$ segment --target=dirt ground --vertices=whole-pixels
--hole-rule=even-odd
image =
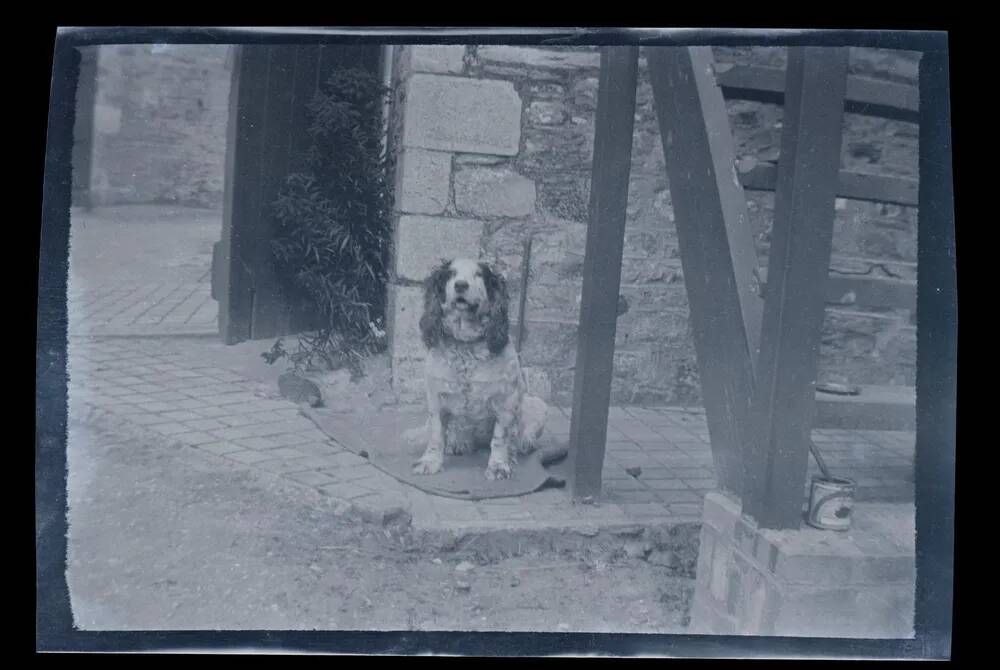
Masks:
[[[418,546],[408,534],[335,517],[326,499],[288,483],[188,450],[138,442],[73,424],[69,442],[69,536],[68,577],[75,624],[85,630],[268,629],[534,631],[614,632],[683,632],[693,581],[682,571],[624,555],[621,551],[543,552],[525,546],[519,555],[486,555],[469,542],[462,550],[444,553]]]

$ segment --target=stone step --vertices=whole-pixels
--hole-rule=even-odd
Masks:
[[[843,396],[816,392],[817,413],[813,428],[824,429],[911,431],[916,430],[915,421],[915,387],[905,386],[869,386],[860,386],[861,394],[854,396]]]

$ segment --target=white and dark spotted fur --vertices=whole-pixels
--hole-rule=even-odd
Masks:
[[[528,394],[516,349],[509,339],[509,296],[504,279],[485,263],[469,259],[459,259],[441,264],[425,282],[425,303],[420,325],[422,339],[428,351],[425,369],[428,417],[426,425],[407,434],[410,442],[426,440],[426,451],[415,464],[414,473],[434,474],[443,468],[445,454],[465,453],[479,446],[489,445],[490,455],[485,473],[486,479],[502,479],[512,476],[518,456],[534,449],[542,432],[547,411],[545,402]]]

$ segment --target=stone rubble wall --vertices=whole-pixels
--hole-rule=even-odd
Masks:
[[[512,318],[516,321],[524,240],[533,238],[522,357],[540,388],[559,404],[568,404],[572,391],[594,133],[599,55],[593,48],[435,45],[397,48],[395,118],[399,157],[395,278],[391,289],[394,380],[399,389],[418,392],[423,352],[416,329],[421,303],[420,281],[441,258],[479,255],[504,271],[512,292]],[[699,404],[700,389],[670,195],[652,98],[643,60],[640,69],[621,292],[628,309],[618,320],[612,393],[614,403]],[[821,354],[821,380],[869,384],[914,384],[915,328],[909,310],[879,311],[850,304],[849,295],[846,304],[828,307]],[[865,274],[916,281],[916,208],[838,200],[832,273]],[[845,114],[843,168],[915,178],[917,174],[917,128],[916,124]],[[782,109],[774,104],[732,100],[727,103],[740,165],[775,162],[779,152]],[[851,74],[916,85],[918,56],[913,53],[851,49]],[[766,267],[774,193],[746,191],[761,265]],[[783,48],[716,48],[718,64],[784,66]]]

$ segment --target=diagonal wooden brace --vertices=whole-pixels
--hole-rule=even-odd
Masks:
[[[758,265],[744,192],[735,167],[734,145],[722,92],[715,79],[711,49],[707,47],[649,47],[646,52],[669,181],[697,357],[715,467],[720,488],[741,496],[742,447],[750,425],[750,405],[754,384],[754,370],[762,313]]]

